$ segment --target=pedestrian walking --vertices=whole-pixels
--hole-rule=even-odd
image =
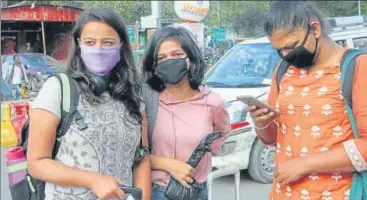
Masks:
[[[14,64],[10,65],[10,70],[7,82],[8,82],[8,84],[12,86],[13,90],[15,90],[14,100],[20,100],[22,96],[21,88],[26,84],[29,82],[28,78],[24,64],[21,63],[18,56],[14,56],[13,59],[13,63]]]

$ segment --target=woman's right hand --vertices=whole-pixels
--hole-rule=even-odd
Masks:
[[[125,184],[120,180],[112,176],[106,175],[96,174],[96,176],[92,177],[91,180],[90,188],[100,200],[119,199],[124,199],[125,197],[125,193],[121,190],[120,185],[121,185]]]
[[[276,118],[276,116],[274,112],[268,112],[270,111],[266,108],[258,108],[257,106],[253,105],[248,105],[248,111],[250,114],[250,115],[254,121],[255,125],[260,127],[264,127],[266,126],[272,121]],[[266,102],[263,103],[265,103],[268,105],[270,105]]]
[[[169,162],[170,169],[168,170],[171,176],[174,178],[183,185],[187,187],[193,182],[193,170],[194,170],[190,165],[183,161],[176,159],[170,159]]]

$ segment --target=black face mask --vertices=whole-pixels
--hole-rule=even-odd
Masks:
[[[187,63],[186,58],[187,60],[186,56],[185,58],[167,60],[162,63],[158,64],[155,69],[155,75],[161,79],[163,81],[170,84],[177,84],[182,81],[182,80],[188,73]]]
[[[304,40],[301,44],[286,55],[284,57],[282,54],[279,49],[278,52],[279,56],[285,61],[294,66],[298,68],[303,69],[308,68],[312,66],[315,60],[316,53],[318,45],[318,38],[316,38],[316,42],[315,49],[313,53],[307,50],[304,46],[308,38],[310,28],[309,28],[306,34],[306,36]]]

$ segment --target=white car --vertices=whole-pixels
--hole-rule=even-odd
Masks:
[[[280,58],[275,49],[273,49],[269,41],[266,37],[262,37],[237,44],[226,53],[208,72],[203,82],[225,100],[227,109],[230,115],[232,126],[232,130],[229,137],[223,146],[217,156],[213,158],[212,165],[214,169],[219,169],[228,166],[236,166],[242,169],[248,169],[250,175],[254,180],[264,183],[268,183],[272,182],[275,164],[273,159],[276,152],[276,148],[263,145],[256,135],[252,121],[246,110],[246,105],[235,98],[240,95],[252,95],[256,97],[260,100],[266,100],[268,96],[268,92],[274,70],[279,62]],[[329,36],[340,44],[344,44],[353,48],[359,48],[367,50],[367,26],[362,24],[361,26],[356,26],[344,28],[340,30],[336,29]]]

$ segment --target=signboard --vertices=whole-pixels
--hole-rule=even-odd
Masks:
[[[155,28],[159,27],[157,25],[157,18],[151,15],[149,16],[147,16],[141,17],[141,28]]]
[[[204,19],[207,15],[209,11],[209,1],[174,1],[174,7],[176,15],[181,19],[185,21],[194,22],[199,22]]]
[[[137,25],[130,25],[126,28],[128,28],[128,35],[131,46],[133,50],[135,50],[139,49],[138,31]]]
[[[68,8],[64,7],[62,8],[51,6],[37,6],[33,8],[29,6],[20,7],[1,8],[1,20],[18,21],[41,21],[64,22],[73,22],[77,21],[77,20],[80,15],[82,11],[77,9]]]
[[[133,26],[129,27],[128,28],[128,34],[130,42],[134,42],[135,40],[135,30]]]
[[[149,39],[154,33],[157,29],[148,29],[147,32],[147,39]]]
[[[173,25],[175,26],[173,27],[183,27],[189,30],[193,35],[194,36],[197,43],[199,47],[200,48],[204,48],[204,24],[200,23],[177,23]]]
[[[226,36],[226,33],[225,29],[217,28],[213,28],[212,31],[212,40],[214,44],[218,44],[222,41],[225,40]]]

